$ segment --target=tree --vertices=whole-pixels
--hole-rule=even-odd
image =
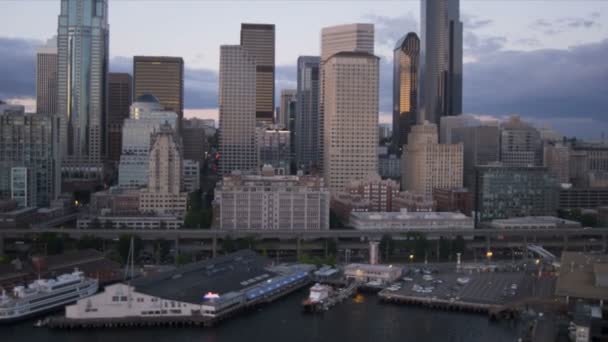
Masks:
[[[329,239],[325,239],[326,249],[328,257],[329,256],[333,256],[337,255],[337,249],[338,251],[336,239],[331,238],[327,238]]]
[[[134,240],[134,249],[133,254],[135,258],[137,258],[141,249],[143,244],[141,239],[137,236],[132,235],[128,234],[122,234],[119,239],[117,246],[117,250],[120,256],[123,263],[126,263],[129,254],[131,238],[135,239]]]
[[[237,250],[237,246],[235,242],[231,237],[232,236],[228,235],[221,240],[221,244],[222,250],[226,253],[231,253],[236,251]]]
[[[164,239],[157,239],[154,244],[154,252],[156,256],[157,260],[156,260],[158,265],[159,264],[165,259],[169,256],[171,246],[170,242]]]
[[[381,239],[380,241],[379,248],[379,253],[384,256],[384,261],[388,261],[390,257],[394,254],[395,245],[394,241],[390,235],[388,234],[384,234]]]
[[[445,237],[441,237],[438,241],[439,247],[439,257],[448,258],[446,257],[451,257],[452,251],[452,241],[444,238]]]
[[[54,233],[42,233],[34,240],[38,243],[38,247],[43,250],[38,252],[44,252],[48,255],[53,255],[62,253],[64,250],[64,238],[62,235],[61,237]]]
[[[464,253],[466,246],[466,242],[462,236],[458,235],[453,242],[453,248],[454,253]]]
[[[76,248],[79,250],[91,249],[95,249],[101,251],[103,248],[103,240],[100,238],[96,237],[92,235],[85,235],[80,239],[78,240],[76,244]]]
[[[332,210],[330,210],[330,229],[344,229],[345,227],[345,225],[337,214]]]

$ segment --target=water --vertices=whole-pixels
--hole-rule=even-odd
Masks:
[[[240,315],[228,320],[213,328],[153,328],[84,330],[66,331],[32,327],[33,321],[24,322],[17,325],[0,326],[0,341],[90,342],[121,342],[154,341],[179,342],[194,341],[217,342],[255,341],[322,342],[348,342],[387,341],[412,342],[427,341],[456,342],[515,341],[518,336],[517,326],[511,322],[495,323],[489,322],[486,316],[437,311],[421,308],[379,303],[375,295],[366,295],[360,300],[350,299],[321,314],[315,315],[301,313],[300,301],[307,296],[307,291],[302,290],[258,310]]]

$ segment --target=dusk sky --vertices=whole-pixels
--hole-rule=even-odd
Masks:
[[[473,1],[461,0],[461,13],[465,28],[464,113],[501,117],[516,112],[541,127],[549,126],[567,135],[595,138],[608,131],[608,1]],[[419,1],[216,1],[110,0],[110,71],[132,72],[131,59],[133,55],[159,55],[182,56],[186,62],[185,101],[188,115],[217,117],[217,71],[219,67],[219,46],[223,44],[238,44],[241,22],[272,23],[276,25],[276,71],[277,90],[295,87],[296,60],[299,55],[315,55],[319,53],[321,27],[354,22],[370,22],[376,25],[376,54],[381,57],[380,121],[390,121],[392,72],[392,48],[399,37],[410,31],[419,32]],[[35,93],[35,49],[56,33],[59,1],[1,0],[0,8],[0,99],[19,100],[31,106]]]

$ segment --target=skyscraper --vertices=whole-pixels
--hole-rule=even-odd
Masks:
[[[93,183],[99,181],[102,175],[102,157],[105,153],[106,102],[109,40],[108,23],[108,0],[62,0],[58,28],[58,112],[62,116],[60,134],[61,138],[62,174],[63,181],[89,181]]]
[[[274,115],[274,87],[275,65],[275,26],[272,24],[258,24],[242,23],[241,28],[240,45],[256,63],[256,82],[255,86],[256,96],[256,119],[263,122],[272,123]]]
[[[418,70],[420,46],[420,41],[416,33],[410,32],[398,41],[394,49],[393,70],[393,121],[392,148],[393,152],[400,156],[402,151],[403,145],[407,144],[407,138],[412,126],[417,123]]]
[[[528,123],[521,121],[519,116],[512,116],[506,121],[501,123],[500,140],[500,160],[506,166],[542,166],[543,149],[543,145],[540,133],[537,129]]]
[[[136,98],[145,94],[149,94],[153,95],[159,99],[161,105],[165,110],[177,113],[178,117],[178,124],[177,133],[181,135],[181,122],[183,118],[184,98],[184,63],[182,57],[146,56],[135,56],[133,60],[133,67],[134,97]]]
[[[256,62],[246,49],[238,45],[222,45],[220,49],[219,94],[219,126],[220,134],[219,141],[220,163],[220,174],[227,174],[235,170],[249,171],[257,169],[257,157],[255,133],[256,121]]]
[[[422,0],[421,7],[421,49],[419,75],[420,82],[419,101],[419,122],[425,120],[439,125],[440,117],[450,115],[459,115],[462,111],[462,23],[459,19],[459,0]]]
[[[340,191],[351,181],[365,178],[370,174],[377,172],[378,158],[377,152],[378,138],[378,108],[379,86],[379,58],[367,52],[356,52],[349,51],[337,53],[327,59],[323,65],[324,73],[324,116],[324,177],[331,192]]]
[[[279,111],[277,119],[277,123],[281,125],[286,129],[290,130],[290,116],[294,115],[290,112],[290,107],[295,103],[297,90],[295,89],[281,89],[280,104]]]
[[[41,114],[57,114],[57,43],[57,36],[49,39],[45,46],[39,48],[37,52],[36,75],[36,113]]]
[[[320,129],[319,116],[319,71],[320,57],[316,56],[302,56],[298,58],[296,107],[295,130],[295,141],[291,141],[295,145],[296,163],[297,168],[303,168],[306,172],[317,167],[319,163],[320,155],[318,133]]]
[[[126,73],[109,73],[108,78],[108,160],[116,162],[120,159],[122,142],[122,127],[124,119],[129,117],[130,108],[132,100],[132,78],[130,74]]]
[[[324,66],[330,57],[339,52],[362,52],[374,55],[374,24],[354,23],[323,28],[321,32],[320,86],[319,109],[319,134],[318,138],[320,155],[324,152],[325,127],[325,107],[324,103],[325,99],[325,71]],[[323,156],[319,157],[319,167],[323,170],[325,161]]]

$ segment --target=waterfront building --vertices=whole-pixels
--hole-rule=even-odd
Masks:
[[[256,63],[254,56],[250,55],[246,49],[238,45],[225,45],[220,47],[219,96],[219,128],[220,132],[219,143],[219,152],[220,156],[219,165],[220,174],[226,175],[236,170],[245,171],[257,170],[258,165],[255,136],[256,122]],[[265,118],[262,112],[260,112],[260,118]]]
[[[256,120],[266,123],[273,123],[274,113],[275,51],[275,24],[261,24],[241,23],[240,44],[243,50],[247,51],[247,55],[254,60],[256,66],[254,91],[255,91],[255,106]]]
[[[448,189],[462,187],[463,183],[463,144],[439,144],[436,125],[431,123],[425,122],[412,128],[402,159],[402,189],[424,194],[432,198],[433,193],[433,189],[440,188]]]
[[[525,217],[520,217],[505,219],[500,219],[492,220],[489,225],[491,228],[508,230],[545,229],[574,228],[582,228],[581,223],[553,216],[527,216]]]
[[[436,188],[433,192],[433,199],[436,203],[438,211],[455,212],[460,212],[468,216],[472,215],[474,204],[474,192],[467,190],[469,189],[463,188],[441,189]]]
[[[171,215],[143,215],[139,214],[135,215],[125,215],[116,214],[112,215],[87,215],[77,218],[77,229],[96,229],[110,227],[108,228],[121,229],[136,229],[140,230],[153,229],[178,229],[183,228],[184,219]]]
[[[462,114],[462,77],[463,57],[462,53],[463,43],[463,26],[460,20],[460,0],[423,0],[421,4],[421,37],[419,78],[420,82],[419,98],[418,102],[419,110],[419,122],[426,120],[439,126],[441,116],[453,116]]]
[[[181,146],[179,138],[173,128],[168,124],[163,124],[158,131],[151,138],[151,146],[149,156],[148,187],[140,195],[140,211],[143,213],[153,213],[159,215],[174,215],[180,218],[184,218],[187,207],[187,193],[182,191],[182,178],[183,162]]]
[[[561,188],[559,192],[559,209],[591,209],[608,205],[608,187],[600,188],[583,188],[566,186]]]
[[[184,63],[183,58],[179,57],[151,56],[133,56],[133,92],[135,99],[145,94],[152,94],[158,99],[160,104],[165,110],[175,112],[178,117],[177,123],[178,125],[177,132],[181,135],[181,122],[183,118],[184,100]]]
[[[475,167],[481,165],[486,165],[492,163],[498,162],[500,158],[500,129],[496,126],[483,126],[461,127],[455,128],[451,130],[451,143],[462,143],[463,147],[463,186],[475,192]]]
[[[500,153],[500,159],[503,165],[508,166],[542,166],[542,161],[543,153],[542,142],[539,131],[528,123],[521,121],[519,116],[512,116],[506,121],[501,123],[501,129],[500,142],[501,146]]]
[[[316,56],[300,56],[298,59],[297,80],[295,136],[295,141],[296,161],[297,169],[301,169],[307,172],[317,169],[321,156],[321,151],[319,147],[320,131],[319,97],[320,85],[319,81],[320,57]]]
[[[581,302],[600,305],[608,299],[608,255],[604,254],[589,254],[578,252],[563,251],[561,255],[561,267],[557,280],[555,290],[555,295],[566,300],[566,303],[572,303]]]
[[[36,55],[36,114],[58,114],[57,101],[57,89],[58,85],[57,74],[58,57],[57,48],[57,37],[55,36],[48,40],[45,45],[39,48]]]
[[[476,172],[476,191],[475,202],[476,222],[523,216],[552,216],[556,214],[558,202],[559,182],[548,173],[547,167],[520,167],[498,165],[478,166]]]
[[[258,154],[258,169],[266,165],[272,166],[277,175],[286,175],[290,174],[291,151],[291,132],[279,125],[271,125],[267,126],[260,126],[256,128],[256,142]]]
[[[366,177],[368,174],[377,172],[378,166],[377,146],[378,142],[378,124],[379,58],[367,52],[338,52],[327,59],[323,65],[324,105],[324,129],[323,172],[329,188],[332,192],[341,191],[350,181]]]
[[[57,91],[58,97],[57,103],[58,113],[61,117],[60,140],[60,153],[62,160],[62,180],[67,187],[62,190],[78,188],[86,189],[99,185],[103,175],[103,158],[106,153],[107,74],[108,70],[109,45],[108,0],[62,0],[58,22],[58,39],[57,43],[58,53],[57,71],[58,85]]]
[[[403,146],[407,144],[407,138],[413,125],[417,124],[418,76],[420,45],[420,40],[415,32],[410,32],[399,40],[395,46],[393,56],[393,88],[392,151],[401,157]]]
[[[199,161],[187,159],[183,159],[183,165],[182,176],[183,190],[188,193],[196,191],[200,188],[200,166]]]
[[[158,100],[155,96],[148,94],[144,94],[136,99],[130,109],[130,117],[124,121],[122,129],[122,151],[119,166],[119,174],[118,185],[123,188],[130,188],[134,189],[148,185],[149,155],[151,144],[151,135],[160,130],[161,125],[168,124],[173,128],[177,128],[177,114],[169,111],[164,111]]]
[[[347,264],[344,269],[344,275],[346,279],[364,283],[376,283],[380,286],[389,284],[397,280],[402,274],[403,267],[393,267],[389,265],[354,264]]]
[[[217,220],[218,228],[224,230],[329,230],[329,209],[330,199],[329,192],[325,186],[322,178],[311,176],[277,176],[271,166],[264,166],[261,175],[249,175],[233,174],[224,176],[221,182],[216,186],[214,203]]]
[[[570,147],[559,143],[551,144],[546,142],[543,147],[543,163],[545,167],[547,167],[551,175],[555,177],[560,183],[570,183]]]
[[[473,218],[460,213],[446,212],[409,212],[406,208],[398,212],[352,212],[349,222],[354,229],[361,230],[376,230],[387,229],[422,232],[427,231],[431,232],[435,229],[450,229],[466,231],[474,229],[474,223]]]
[[[132,102],[132,78],[130,74],[126,73],[108,73],[108,111],[107,115],[108,135],[108,160],[115,162],[119,162],[122,151],[122,131],[123,121],[129,117],[130,109]]]
[[[320,80],[319,97],[319,148],[320,154],[319,167],[323,171],[325,161],[323,156],[325,150],[324,145],[325,137],[325,89],[326,85],[325,76],[325,65],[332,56],[340,52],[357,52],[370,54],[374,55],[374,28],[373,24],[367,24],[357,23],[355,24],[347,24],[323,28],[321,32]],[[374,124],[378,124],[376,119]]]
[[[23,107],[11,107],[0,104],[0,198],[14,198],[20,207],[36,207],[49,206],[54,199],[61,193],[61,174],[60,170],[61,160],[59,156],[60,122],[60,116],[56,115],[23,113]]]
[[[184,119],[182,123],[182,134],[181,134],[183,149],[183,155],[184,159],[196,161],[202,164],[205,158],[206,153],[208,150],[208,145],[206,131],[207,124],[202,120],[194,118],[189,119]]]

